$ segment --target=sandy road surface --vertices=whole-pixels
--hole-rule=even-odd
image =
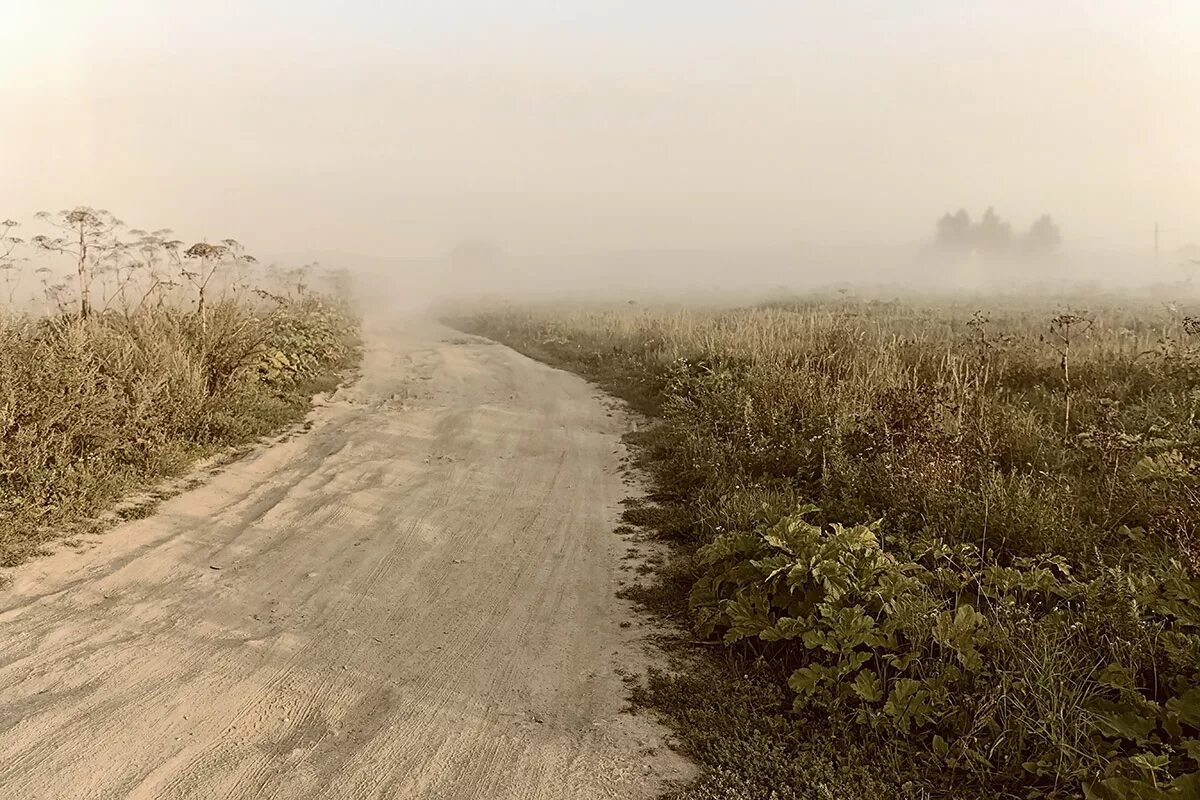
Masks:
[[[165,503],[157,515],[113,529],[82,554],[66,551],[21,567],[0,596],[0,798],[633,798],[654,796],[657,776],[673,777],[682,766],[647,720],[621,713],[624,692],[614,669],[639,663],[638,627],[620,628],[630,611],[614,598],[626,545],[611,532],[625,487],[618,472],[620,420],[582,380],[429,323],[370,331],[363,378],[315,410],[312,430],[232,464],[199,488]]]

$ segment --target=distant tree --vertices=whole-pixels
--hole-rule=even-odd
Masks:
[[[1059,227],[1048,214],[1044,214],[1032,223],[1022,240],[1022,248],[1028,253],[1037,255],[1050,253],[1056,250],[1061,244],[1061,233]]]
[[[47,251],[71,255],[76,259],[79,288],[79,311],[82,318],[88,317],[92,310],[90,295],[93,273],[96,265],[124,246],[117,237],[117,231],[125,224],[108,212],[81,206],[73,209],[60,211],[55,214],[40,212],[36,217],[63,231],[66,235],[53,238],[42,235],[36,236],[30,241],[36,246]]]
[[[994,254],[1006,252],[1011,247],[1013,239],[1012,225],[1001,219],[990,206],[980,220],[974,232],[974,236],[977,248],[982,252]]]
[[[1058,226],[1049,215],[1041,215],[1024,235],[1016,236],[1010,223],[998,216],[990,206],[974,225],[968,213],[961,209],[953,214],[947,213],[940,218],[936,226],[936,245],[948,250],[967,251],[990,256],[1007,254],[1017,246],[1023,252],[1033,254],[1044,254],[1054,251],[1061,242],[1061,234]]]
[[[966,210],[960,208],[955,214],[946,213],[937,223],[936,241],[940,246],[956,248],[970,248],[973,243],[973,231],[971,218]]]

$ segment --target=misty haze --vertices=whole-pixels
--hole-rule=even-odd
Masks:
[[[9,0],[0,15],[0,511],[0,798],[329,798],[771,800],[1187,800],[1200,794],[1200,4],[1177,2],[784,3],[462,2],[448,4]]]

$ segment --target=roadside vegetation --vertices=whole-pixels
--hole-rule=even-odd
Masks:
[[[332,389],[358,359],[357,322],[346,304],[344,276],[325,275],[326,291],[311,289],[312,267],[289,270],[261,267],[235,240],[186,246],[168,231],[131,231],[107,212],[78,208],[43,217],[40,227],[49,230],[26,239],[15,234],[23,228],[11,220],[0,224],[0,268],[6,289],[0,307],[0,566],[15,566],[76,523],[92,519],[129,492],[186,470],[196,459],[274,431],[303,416],[316,392]]]
[[[507,308],[455,321],[461,327],[592,378],[657,420],[652,428],[630,436],[653,483],[652,503],[632,504],[625,517],[673,542],[675,555],[637,599],[692,631],[676,643],[674,669],[649,674],[634,699],[664,715],[703,770],[681,798],[1196,798],[1200,791],[1200,318],[1172,303],[1106,298],[992,300],[987,308],[965,301],[874,302],[836,293],[728,310]]]

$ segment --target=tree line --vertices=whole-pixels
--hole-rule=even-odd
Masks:
[[[1037,256],[1050,254],[1058,249],[1062,241],[1060,228],[1050,215],[1044,214],[1036,219],[1025,232],[1015,232],[1012,224],[997,215],[990,206],[978,221],[973,220],[966,210],[960,208],[957,212],[944,214],[936,224],[935,243],[941,249],[952,252],[986,255],[1002,255],[1013,254]]]

